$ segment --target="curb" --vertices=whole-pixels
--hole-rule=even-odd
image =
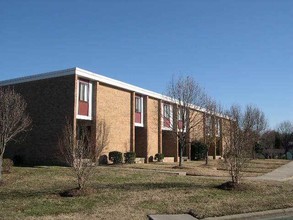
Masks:
[[[281,219],[281,217],[285,218],[288,217],[292,217],[293,219],[293,208],[289,208],[285,209],[280,209],[265,211],[256,212],[240,214],[232,215],[217,217],[212,217],[204,218],[204,220],[240,220],[251,219],[249,220],[264,219],[277,218]]]

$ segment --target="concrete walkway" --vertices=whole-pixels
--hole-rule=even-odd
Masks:
[[[203,220],[281,220],[279,219],[286,220],[293,219],[293,208],[289,208],[287,209],[282,209],[272,210],[257,212],[240,214],[232,215],[217,217],[212,217],[206,218]]]
[[[276,169],[271,172],[261,176],[250,178],[248,179],[257,180],[267,180],[278,181],[282,181],[293,180],[293,161],[292,161]]]

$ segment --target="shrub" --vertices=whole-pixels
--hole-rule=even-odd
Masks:
[[[160,153],[158,153],[155,155],[155,159],[159,162],[162,162],[164,158],[164,154]]]
[[[197,141],[191,144],[191,160],[201,160],[205,158],[206,156],[207,151],[208,149],[207,145],[201,142]]]
[[[24,164],[24,160],[23,156],[19,155],[15,155],[13,159],[13,162],[15,166],[22,166]]]
[[[110,152],[109,153],[109,158],[114,164],[118,164],[122,163],[123,160],[122,153],[118,151],[112,151]]]
[[[136,155],[136,153],[134,152],[128,152],[124,154],[125,162],[126,163],[131,164],[135,163]]]
[[[3,162],[3,173],[8,173],[12,172],[10,171],[12,166],[13,166],[13,161],[10,159],[4,159]]]

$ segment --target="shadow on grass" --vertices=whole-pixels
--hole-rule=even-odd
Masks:
[[[206,188],[206,189],[210,188],[214,188],[216,186],[208,185],[204,185],[191,183],[175,182],[160,183],[153,182],[151,183],[134,183],[112,184],[101,184],[97,185],[92,183],[90,186],[97,190],[97,194],[102,191],[106,189],[116,190],[123,191],[143,191],[147,190],[168,189],[185,189],[194,190]],[[58,188],[54,189],[50,188],[49,189],[37,190],[13,190],[2,192],[0,192],[0,199],[12,199],[33,197],[54,196],[58,196],[61,191],[67,190]]]
[[[113,184],[102,184],[95,187],[95,188],[99,190],[106,189],[114,189],[126,191],[143,191],[147,190],[166,189],[188,189],[193,190],[207,188],[215,188],[213,187],[215,186],[190,183],[178,182],[169,182],[165,183],[155,182],[152,182],[148,183],[133,183]]]
[[[13,190],[4,192],[0,192],[0,198],[4,200],[5,199],[17,199],[24,198],[35,197],[39,197],[51,195],[56,195],[59,193],[55,190],[49,189],[45,189],[43,190],[23,190]]]

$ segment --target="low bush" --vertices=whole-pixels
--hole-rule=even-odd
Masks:
[[[23,156],[19,155],[15,155],[13,159],[14,166],[23,166],[24,162],[24,160]]]
[[[118,151],[112,151],[110,152],[109,153],[109,158],[113,163],[114,164],[121,164],[123,160],[122,153]]]
[[[13,165],[13,161],[10,159],[4,159],[3,162],[3,171],[2,169],[3,173],[10,173],[11,172],[11,168]]]
[[[157,153],[155,156],[155,160],[159,161],[157,162],[162,162],[164,158],[164,154],[160,153]]]
[[[200,160],[205,159],[208,148],[206,144],[202,143],[203,142],[196,141],[191,144],[191,160]]]
[[[136,155],[136,153],[134,152],[128,152],[124,154],[125,162],[125,163],[130,164],[131,164],[135,163]]]

